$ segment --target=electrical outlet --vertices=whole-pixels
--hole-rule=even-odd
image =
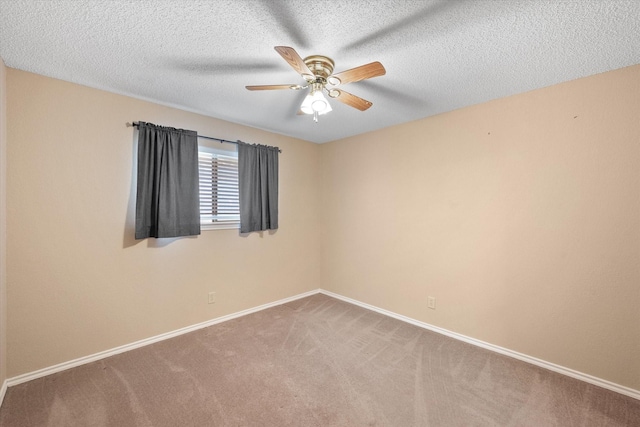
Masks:
[[[435,297],[428,296],[427,304],[428,308],[433,309],[435,310],[436,306],[436,301]]]
[[[208,304],[214,304],[216,301],[216,293],[214,292],[209,292],[208,295]]]

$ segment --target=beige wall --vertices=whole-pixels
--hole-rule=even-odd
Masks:
[[[8,68],[8,376],[11,377],[320,287],[481,340],[640,390],[640,167],[640,65],[496,101],[324,145],[317,145]],[[273,235],[239,237],[236,230],[206,231],[196,239],[133,241],[133,130],[124,126],[133,119],[198,130],[201,134],[281,146],[281,229]],[[215,289],[219,302],[207,306],[206,293]],[[437,310],[426,309],[426,296],[437,297]]]
[[[635,66],[499,100],[323,145],[323,214],[323,285],[325,289],[484,341],[640,390],[640,66]],[[427,296],[436,297],[436,310],[427,309]]]
[[[0,57],[0,388],[7,378],[7,374],[6,330],[6,144],[6,68],[2,59]]]
[[[320,287],[318,231],[320,146],[306,142],[13,69],[8,69],[8,313],[8,373],[11,377],[270,302]],[[204,231],[198,238],[134,241],[133,217],[135,205],[133,171],[134,130],[124,124],[136,120],[195,130],[204,135],[278,146],[284,151],[280,157],[280,229],[276,232],[240,237],[237,230]],[[217,291],[217,304],[207,305],[207,292]]]

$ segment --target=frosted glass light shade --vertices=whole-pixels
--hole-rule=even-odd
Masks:
[[[301,111],[306,114],[312,114],[316,113],[322,115],[332,111],[332,109],[328,101],[323,95],[321,91],[316,91],[312,93],[307,95],[301,105]]]

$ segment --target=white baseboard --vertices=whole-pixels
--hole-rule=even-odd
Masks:
[[[65,370],[109,357],[118,354],[178,336],[210,326],[283,304],[319,293],[319,289],[311,291],[263,305],[241,311],[169,332],[97,353],[21,375],[7,379],[2,390],[2,397],[7,387],[13,386]]]
[[[6,379],[3,383],[1,388],[0,389],[0,406],[2,405],[8,386],[8,382]]]
[[[320,293],[396,319],[470,344],[498,353],[550,370],[621,394],[640,400],[640,391],[583,373],[530,356],[463,335],[383,309],[325,290],[320,290]]]
[[[504,355],[550,370],[615,392],[640,400],[640,391],[561,366],[530,356],[460,334],[423,322],[377,307],[329,291],[317,289],[308,292],[224,316],[125,345],[21,375],[5,380],[0,391],[0,406],[8,387],[16,385],[52,374],[109,357],[118,354],[220,323],[319,293],[344,301],[401,321]]]

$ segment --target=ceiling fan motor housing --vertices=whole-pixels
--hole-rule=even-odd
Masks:
[[[324,56],[316,55],[305,57],[303,61],[314,75],[316,77],[316,81],[320,80],[321,84],[325,84],[327,79],[332,73],[334,69],[334,62],[331,58]]]

